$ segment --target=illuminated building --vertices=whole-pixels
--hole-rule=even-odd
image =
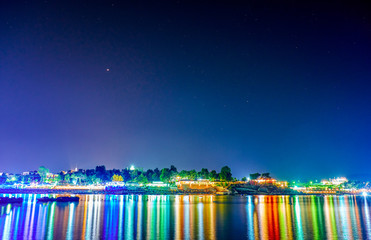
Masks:
[[[324,185],[338,185],[342,184],[349,181],[348,180],[348,179],[344,177],[337,177],[339,178],[335,178],[331,179],[331,178],[327,180],[323,180],[320,182]]]
[[[183,180],[179,180],[176,184],[179,189],[194,189],[196,190],[212,188],[214,185],[214,183],[207,180],[201,179],[203,180],[195,180],[181,179]]]
[[[269,178],[259,177],[259,178],[249,181],[256,184],[276,184],[277,180],[273,178]]]

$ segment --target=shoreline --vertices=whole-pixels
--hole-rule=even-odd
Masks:
[[[115,191],[99,190],[66,189],[62,190],[58,189],[9,189],[0,188],[0,194],[76,194],[76,195],[80,194],[89,195],[93,194],[114,195],[200,195],[233,196],[252,196],[256,195],[263,196],[280,196],[284,195],[289,196],[294,196],[298,195],[303,196],[312,196],[310,195],[319,196],[326,196],[335,195],[340,196],[347,195],[362,196],[358,194],[344,193],[330,193],[326,194],[320,193],[319,194],[313,193],[249,193],[218,193],[207,191],[195,191],[173,190],[163,190],[165,189],[151,190],[144,189],[136,190],[119,190]]]

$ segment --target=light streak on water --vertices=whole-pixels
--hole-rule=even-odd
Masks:
[[[300,201],[300,197],[296,196],[295,199],[295,219],[296,233],[297,239],[304,239],[302,226],[301,213]]]
[[[54,220],[55,218],[54,219],[55,209],[56,203],[54,202],[50,205],[48,205],[48,210],[50,211],[49,218],[48,228],[46,229],[48,229],[47,238],[49,240],[53,239]],[[50,206],[50,210],[49,208]]]
[[[125,203],[125,224],[126,222],[125,228],[128,231],[125,231],[125,239],[133,239],[134,232],[134,215],[133,204],[134,206],[133,200],[133,196],[131,195],[129,196],[125,196],[127,197]]]
[[[15,235],[13,236],[16,236],[18,232],[18,228],[20,219],[20,208],[17,208],[16,213],[15,225],[13,234]]]
[[[88,197],[87,208],[86,229],[86,233],[85,238],[87,239],[91,239],[92,237],[92,231],[94,230],[92,224],[93,226],[93,216],[94,200],[94,196],[90,195]],[[97,223],[95,222],[94,222],[95,224]]]
[[[204,228],[203,230],[204,222],[203,213],[204,207],[202,202],[198,203],[197,205],[198,213],[197,211],[198,217],[198,239],[203,240],[204,238]]]
[[[10,239],[11,222],[12,216],[13,216],[13,212],[11,210],[10,212],[11,204],[8,204],[7,207],[5,222],[3,230],[3,238],[1,239],[5,240]]]
[[[249,239],[255,239],[254,228],[254,214],[253,216],[254,209],[254,205],[252,202],[252,196],[247,196],[247,203],[246,207],[247,215],[247,235]]]
[[[68,226],[66,239],[73,239],[73,226],[74,222],[75,208],[75,203],[70,203],[69,205],[69,209]]]
[[[369,208],[368,204],[367,199],[368,198],[364,197],[364,206],[363,210],[364,208],[366,227],[367,239],[371,239],[371,224]]]
[[[190,231],[190,205],[189,200],[190,196],[185,196],[184,199],[184,203],[183,207],[184,211],[184,228],[183,233],[184,239],[190,239],[190,237],[192,233]]]
[[[348,225],[349,223],[347,222],[351,219],[348,219],[347,212],[346,204],[345,201],[344,196],[341,196],[339,199],[340,207],[339,209],[340,213],[340,217],[342,229],[342,235],[345,237],[349,239],[351,239],[353,238],[350,238],[351,234],[349,231]]]
[[[118,237],[119,239],[123,239],[123,217],[124,211],[123,213],[124,207],[124,202],[123,195],[122,195],[120,196],[119,197],[119,218],[118,223],[119,221],[118,228]]]

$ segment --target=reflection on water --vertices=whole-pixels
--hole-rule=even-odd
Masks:
[[[328,196],[324,197],[310,196],[251,196],[243,197],[202,195],[184,196],[101,195],[80,195],[80,203],[37,203],[36,199],[45,195],[21,194],[15,196],[24,198],[23,204],[14,204],[0,205],[0,238],[5,239],[132,239],[371,239],[370,199],[364,197],[346,196]]]

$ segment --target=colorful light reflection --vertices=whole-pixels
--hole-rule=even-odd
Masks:
[[[227,237],[233,239],[347,239],[351,238],[362,239],[371,239],[371,226],[370,205],[368,198],[351,196],[254,196],[240,197],[201,195],[183,196],[91,195],[82,195],[79,203],[52,203],[42,204],[35,201],[42,195],[20,195],[25,199],[23,204],[9,204],[0,206],[0,238],[5,239],[23,238],[30,239],[141,239],[221,239]]]

